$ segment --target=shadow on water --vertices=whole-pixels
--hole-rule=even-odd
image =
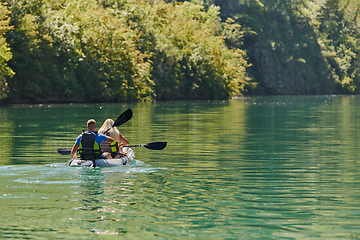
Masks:
[[[359,96],[312,96],[306,97],[292,96],[270,97],[263,96],[230,101],[213,101],[142,103],[123,105],[59,105],[28,107],[1,108],[1,131],[0,142],[6,149],[0,152],[0,176],[2,180],[0,195],[4,217],[0,221],[0,237],[56,238],[75,239],[95,238],[107,240],[108,235],[118,235],[118,239],[175,239],[180,238],[215,239],[351,239],[360,237],[359,224],[360,181],[359,148]],[[127,108],[133,108],[133,119],[119,128],[131,143],[138,144],[159,141],[168,141],[168,145],[163,151],[154,151],[143,148],[135,148],[136,159],[143,163],[135,167],[91,169],[60,167],[69,157],[56,154],[56,148],[71,147],[76,137],[81,131],[87,119],[96,116],[99,123],[111,116],[116,117]]]

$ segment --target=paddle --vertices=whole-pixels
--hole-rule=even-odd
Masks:
[[[144,147],[148,149],[155,150],[160,150],[164,149],[167,145],[167,142],[154,142],[145,144],[137,145],[127,145],[122,147]],[[71,152],[72,148],[59,148],[58,151],[61,155],[67,155],[71,154]]]
[[[130,109],[128,109],[120,115],[115,121],[113,125],[102,134],[104,134],[108,132],[112,127],[116,127],[121,125],[125,123],[131,119],[132,117],[132,110]]]
[[[71,152],[72,148],[58,148],[57,150],[59,154],[63,155],[67,155],[71,154]]]
[[[167,145],[167,142],[154,142],[145,144],[137,145],[126,145],[122,147],[144,147],[148,149],[156,150],[160,150],[164,149]]]

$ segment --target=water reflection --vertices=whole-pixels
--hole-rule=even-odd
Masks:
[[[282,96],[278,97],[256,97],[231,101],[165,102],[153,103],[73,105],[67,106],[60,105],[7,108],[1,108],[2,144],[6,146],[0,158],[0,174],[3,184],[0,189],[0,199],[3,203],[5,216],[11,216],[1,222],[0,230],[9,234],[14,231],[17,238],[24,232],[34,238],[54,237],[79,239],[92,237],[106,239],[106,235],[117,235],[124,239],[228,238],[261,239],[329,239],[334,238],[349,239],[359,237],[359,187],[360,175],[358,145],[358,96],[314,96],[308,97]],[[163,151],[154,151],[143,148],[135,148],[136,159],[143,164],[133,167],[101,169],[85,169],[44,166],[64,163],[68,160],[68,156],[58,156],[55,148],[71,146],[88,119],[94,117],[100,122],[111,116],[115,118],[128,107],[134,111],[133,119],[120,127],[121,131],[134,145],[157,141],[168,141],[168,145]]]

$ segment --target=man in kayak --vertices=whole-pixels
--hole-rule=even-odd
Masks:
[[[76,157],[77,152],[79,149],[80,157],[81,159],[88,160],[93,160],[101,158],[105,158],[101,155],[101,150],[100,146],[102,142],[108,142],[110,143],[114,141],[114,139],[108,136],[106,136],[102,134],[98,134],[96,131],[96,122],[94,119],[90,119],[87,123],[87,132],[84,132],[78,136],[74,145],[71,152],[72,158],[73,159],[77,158]]]

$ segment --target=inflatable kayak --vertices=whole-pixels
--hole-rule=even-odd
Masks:
[[[95,166],[98,167],[110,167],[128,165],[134,165],[136,161],[135,159],[135,155],[133,151],[130,147],[123,147],[123,151],[126,152],[126,156],[120,157],[122,158],[112,159],[96,159],[95,162]],[[70,168],[71,167],[93,167],[93,161],[91,160],[87,160],[77,159],[77,158],[73,160],[69,163]]]

